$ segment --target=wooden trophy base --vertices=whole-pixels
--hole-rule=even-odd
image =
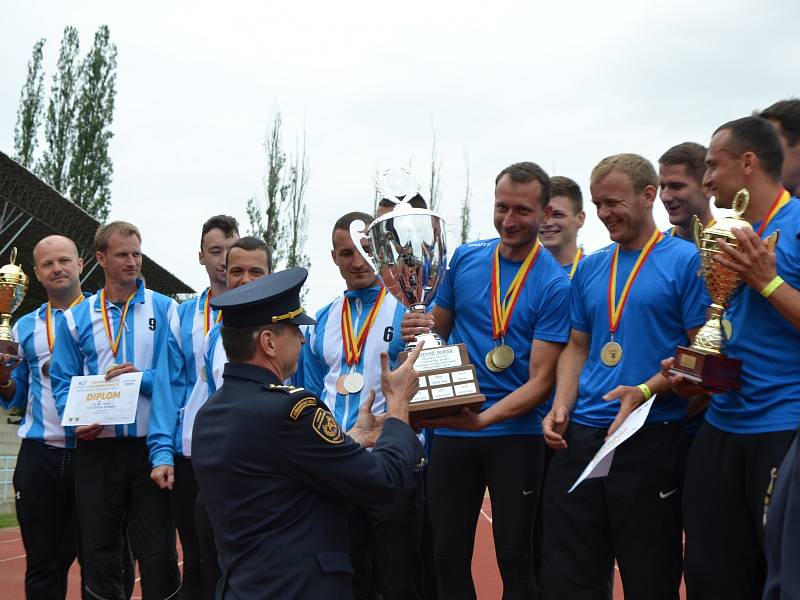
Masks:
[[[673,367],[669,370],[670,374],[683,376],[686,380],[696,383],[710,390],[738,390],[741,386],[740,378],[742,362],[737,359],[733,359],[718,355],[707,354],[692,348],[678,347],[676,351],[676,358]]]
[[[457,414],[466,408],[478,413],[485,400],[485,396],[480,393],[475,367],[469,363],[466,346],[462,343],[422,350],[415,364],[416,370],[420,373],[419,390],[410,403],[410,419],[412,423],[426,419]],[[403,352],[398,355],[398,364],[402,364],[408,356],[408,352]]]

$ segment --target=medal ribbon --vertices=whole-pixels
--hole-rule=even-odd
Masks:
[[[495,250],[492,275],[491,297],[493,338],[496,340],[504,337],[513,311],[524,283],[537,258],[541,248],[541,244],[537,236],[535,244],[519,268],[501,302],[500,295],[499,242]]]
[[[577,268],[579,262],[583,257],[583,249],[579,247],[577,251],[573,260],[571,268],[568,276],[571,281]]]
[[[768,225],[775,216],[789,201],[791,196],[788,191],[784,189],[778,195],[768,212],[757,232],[757,236],[761,237]]]
[[[210,300],[212,296],[212,292],[210,287],[205,298],[203,313],[204,313],[204,336],[207,335],[211,327],[211,315]],[[220,310],[214,322],[219,323],[222,317],[222,311]]]
[[[52,322],[52,311],[51,304],[48,300],[46,307],[46,317],[45,321],[46,327],[46,334],[48,347],[50,354],[52,354],[55,341],[55,334]],[[83,301],[84,297],[81,293],[69,306],[70,309]]]
[[[135,289],[128,298],[123,309],[120,321],[120,325],[116,335],[113,334],[111,321],[108,316],[106,307],[107,297],[105,287],[100,291],[100,301],[102,309],[102,317],[106,333],[109,341],[114,359],[117,357],[119,345],[121,340],[121,335],[124,328],[126,316],[129,309],[130,303],[136,293]]]
[[[619,244],[616,245],[611,263],[608,292],[609,328],[612,335],[616,332],[621,318],[622,313],[633,283],[650,253],[657,243],[663,238],[663,234],[656,228],[640,253],[625,283],[620,296],[619,305],[616,299],[616,284],[618,263],[618,259],[620,248]]]
[[[361,354],[367,339],[368,334],[386,295],[387,291],[385,287],[381,286],[377,299],[362,325],[357,335],[355,334],[352,319],[351,309],[347,297],[344,298],[342,309],[341,323],[342,335],[345,351],[345,355],[348,367],[359,363]]]

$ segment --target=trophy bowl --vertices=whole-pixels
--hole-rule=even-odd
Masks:
[[[722,252],[716,240],[720,239],[737,248],[738,240],[732,232],[733,228],[752,229],[752,225],[741,216],[749,203],[749,190],[742,188],[735,196],[733,202],[734,215],[719,220],[712,227],[704,228],[697,217],[693,218],[694,237],[701,256],[701,271],[707,291],[712,301],[707,322],[699,329],[691,346],[677,348],[675,364],[668,372],[681,376],[710,390],[719,391],[740,389],[741,361],[724,356],[724,347],[733,334],[731,323],[724,318],[724,313],[732,298],[743,285],[738,273],[714,261],[714,256]],[[772,250],[777,240],[777,233],[766,238],[767,246]]]
[[[368,226],[358,219],[350,224],[350,233],[356,248],[381,279],[389,292],[402,304],[412,311],[423,312],[433,301],[445,275],[447,264],[445,222],[438,214],[427,209],[411,207],[408,202],[399,201],[392,211],[376,219]],[[425,346],[414,366],[420,373],[420,389],[410,403],[411,421],[458,413],[465,407],[477,412],[486,400],[479,390],[475,367],[469,363],[467,350],[464,344],[448,345],[434,332],[417,336],[398,357],[400,364],[406,359],[409,351],[421,340],[425,340]]]
[[[0,354],[17,355],[18,345],[13,339],[11,325],[11,316],[19,307],[22,303],[28,287],[28,278],[20,266],[16,265],[17,249],[12,247],[9,263],[0,268]]]

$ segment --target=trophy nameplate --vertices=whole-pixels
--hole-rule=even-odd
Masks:
[[[431,418],[456,414],[466,408],[478,413],[486,399],[480,391],[475,367],[469,363],[466,346],[462,343],[429,349],[423,349],[414,366],[420,374],[419,383],[419,390],[411,402],[409,412],[411,421],[415,422]],[[398,364],[402,364],[408,356],[408,350],[398,354]]]

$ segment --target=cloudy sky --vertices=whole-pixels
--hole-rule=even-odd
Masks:
[[[80,30],[82,50],[89,48],[96,27],[107,23],[118,49],[118,87],[111,153],[114,164],[111,218],[133,221],[143,230],[145,252],[198,290],[205,285],[203,269],[195,262],[199,231],[205,218],[223,211],[245,222],[245,199],[263,195],[264,134],[276,105],[283,113],[286,145],[291,148],[305,127],[312,173],[307,195],[309,217],[307,250],[312,260],[308,306],[315,311],[343,288],[330,259],[330,230],[336,218],[349,210],[372,208],[372,175],[377,165],[411,164],[422,180],[429,168],[433,127],[443,160],[441,212],[448,221],[452,248],[458,235],[457,214],[465,188],[465,156],[471,171],[473,238],[493,236],[491,218],[494,174],[513,161],[534,160],[549,172],[574,177],[588,194],[588,175],[593,165],[609,153],[636,152],[654,161],[670,146],[688,139],[706,144],[715,126],[786,97],[800,95],[800,1],[786,0],[557,2],[225,2],[16,2],[0,0],[0,150],[13,155],[13,134],[20,91],[33,43],[45,37],[45,87],[49,88],[63,28],[72,24]],[[591,210],[580,239],[589,251],[606,244],[605,230]],[[666,214],[660,209],[656,218],[666,226]]]

